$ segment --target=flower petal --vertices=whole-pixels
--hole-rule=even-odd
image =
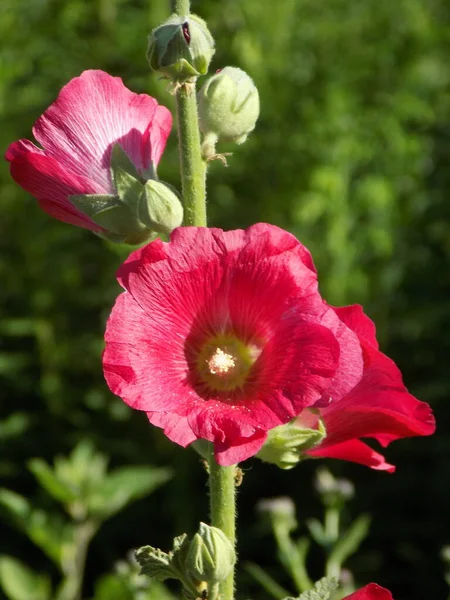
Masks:
[[[158,105],[156,100],[144,94],[140,95],[133,93],[124,86],[120,78],[111,76],[104,72],[91,70],[72,80],[62,89],[57,99],[37,121],[33,130],[35,138],[44,148],[46,154],[59,162],[63,168],[76,176],[87,177],[97,183],[96,193],[108,193],[112,191],[110,176],[110,155],[113,144],[119,143],[138,169],[145,169],[159,160],[169,132],[172,120],[170,113],[167,109]],[[149,133],[149,128],[156,113],[157,119],[156,130]],[[144,152],[144,138],[152,140],[151,147],[147,144]],[[156,150],[156,156],[150,155],[154,146]]]
[[[378,348],[378,343],[376,337],[376,330],[375,325],[371,319],[363,312],[362,306],[358,305],[349,305],[351,306],[339,307],[332,307],[342,322],[349,328],[357,334],[359,338],[366,340],[376,348]]]
[[[366,586],[355,592],[346,597],[342,600],[393,600],[391,592],[384,588],[374,583],[371,583]]]
[[[383,456],[373,450],[367,445],[359,440],[354,439],[334,445],[321,445],[317,448],[306,453],[313,458],[333,458],[361,464],[376,470],[385,470],[391,473],[395,471],[395,467],[386,462]]]
[[[366,342],[363,343],[365,363],[364,375],[359,384],[344,398],[339,402],[321,410],[327,431],[327,438],[323,441],[323,446],[335,444],[350,439],[365,437],[373,437],[385,445],[394,439],[422,435],[431,435],[435,430],[435,421],[429,405],[419,401],[408,393],[402,382],[401,374],[393,361]]]
[[[89,180],[80,175],[75,176],[64,170],[58,162],[52,158],[47,156],[30,142],[22,139],[8,148],[7,157],[11,162],[10,168],[13,179],[37,199],[42,209],[53,217],[61,221],[97,232],[102,232],[103,228],[96,224],[87,216],[73,206],[67,198],[71,195],[89,193],[96,193],[95,184]]]

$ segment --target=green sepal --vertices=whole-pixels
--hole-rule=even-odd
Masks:
[[[123,150],[119,144],[115,144],[111,154],[111,163],[110,167],[113,184],[121,201],[129,207],[134,214],[136,213],[140,195],[143,189],[143,184],[134,166],[127,155]]]
[[[272,463],[285,470],[291,469],[301,460],[305,457],[305,452],[317,446],[326,437],[326,432],[323,423],[319,420],[317,429],[302,428],[298,426],[295,421],[291,422],[273,429],[269,431],[267,439],[263,446],[256,456],[265,462]]]
[[[183,209],[178,192],[171,186],[162,182],[154,180],[148,180],[144,186],[139,201],[137,216],[142,223],[150,229],[160,233],[169,234],[177,227],[181,226],[183,219]]]
[[[69,196],[70,202],[78,209],[88,216],[92,218],[98,213],[119,204],[120,200],[117,195],[107,194],[83,194],[79,195],[73,195]]]
[[[118,170],[122,170],[139,180],[139,174],[136,168],[133,163],[129,157],[120,145],[121,144],[116,143],[113,147],[111,152],[110,165],[111,175],[114,182],[114,172]]]

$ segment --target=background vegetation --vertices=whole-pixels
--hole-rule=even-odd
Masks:
[[[212,71],[229,64],[248,70],[261,92],[262,112],[257,128],[245,145],[234,149],[226,171],[219,163],[211,165],[208,196],[210,224],[225,228],[244,227],[256,221],[268,221],[289,229],[311,249],[321,276],[322,293],[335,304],[361,302],[377,324],[382,347],[399,363],[411,392],[434,405],[439,431],[431,438],[399,442],[386,452],[399,469],[394,476],[347,464],[329,463],[333,471],[354,480],[357,493],[348,510],[352,516],[366,511],[373,515],[371,533],[349,565],[359,583],[375,580],[393,590],[396,600],[444,599],[448,593],[440,551],[450,540],[450,469],[449,409],[450,293],[450,171],[447,164],[450,151],[450,4],[445,0],[222,0],[197,0],[192,8],[207,20],[218,44]],[[133,413],[105,389],[100,363],[104,323],[119,289],[113,274],[128,250],[109,246],[90,234],[52,220],[10,179],[6,163],[0,165],[0,374],[1,380],[0,471],[4,487],[30,498],[31,504],[57,510],[25,465],[36,456],[51,462],[57,454],[68,454],[80,439],[88,439],[110,459],[111,466],[137,465],[176,466],[176,476],[147,499],[139,500],[106,522],[90,546],[84,596],[92,597],[94,582],[131,548],[147,543],[168,548],[171,538],[185,530],[192,533],[207,511],[204,474],[195,453],[171,445],[160,432],[149,427],[143,414]],[[145,55],[147,33],[170,13],[167,0],[1,0],[0,39],[0,132],[2,152],[15,138],[30,137],[33,122],[55,98],[61,86],[85,69],[100,68],[120,77],[133,91],[150,93],[173,109],[165,83],[149,73]],[[255,505],[262,497],[288,495],[297,503],[299,519],[317,514],[318,504],[310,483],[317,464],[308,462],[287,473],[249,461],[240,498],[240,559],[271,564],[272,538],[256,518]],[[57,569],[14,525],[4,509],[0,553],[15,556],[34,569],[57,579]],[[173,133],[159,170],[162,178],[178,186],[176,139]],[[245,573],[241,574],[242,597],[267,598]],[[311,556],[312,575],[319,576],[319,558]]]

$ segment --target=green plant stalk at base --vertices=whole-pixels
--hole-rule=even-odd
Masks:
[[[201,156],[200,136],[195,85],[194,83],[185,83],[179,87],[176,94],[177,119],[183,201],[184,207],[184,225],[206,226],[206,163]]]
[[[210,499],[211,525],[221,529],[227,536],[235,547],[236,542],[236,517],[235,484],[236,466],[222,467],[217,464],[212,451],[209,458],[209,477]],[[233,600],[234,596],[234,569],[231,573],[219,586],[220,596],[221,600]]]

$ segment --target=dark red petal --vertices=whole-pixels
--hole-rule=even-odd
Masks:
[[[356,439],[333,445],[322,445],[315,449],[307,452],[308,455],[317,458],[333,458],[353,462],[367,466],[377,470],[385,470],[391,473],[395,471],[395,466],[388,464],[382,455],[376,452],[364,443]]]
[[[374,583],[371,583],[350,595],[344,598],[343,600],[393,600],[391,592],[384,588]]]
[[[43,154],[39,149],[32,151],[27,150],[32,144],[27,145],[21,141],[10,147],[7,155],[11,161],[10,168],[12,178],[28,192],[37,198],[42,209],[53,217],[61,221],[98,232],[104,230],[71,204],[68,198],[71,195],[89,193],[96,193],[93,183],[84,177],[67,172],[56,160]]]

